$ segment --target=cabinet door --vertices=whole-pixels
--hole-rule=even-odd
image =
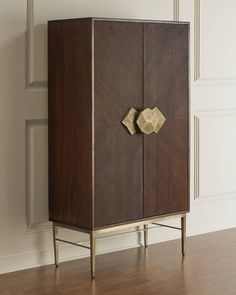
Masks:
[[[166,119],[164,124],[158,134],[144,135],[144,217],[174,213],[188,210],[189,203],[188,180],[188,151],[189,141],[188,137],[189,121],[188,114],[189,110],[188,95],[188,24],[151,24],[145,23],[145,41],[144,50],[145,54],[144,65],[145,72],[144,87],[144,107],[158,107]]]
[[[131,107],[138,109],[142,108],[142,32],[143,25],[140,23],[132,23],[120,21],[109,21],[95,20],[94,27],[94,134],[94,207],[95,212],[94,221],[95,227],[100,227],[112,224],[120,223],[138,219],[143,217],[143,174],[142,151],[142,137],[140,134],[130,135],[121,123],[124,116]]]

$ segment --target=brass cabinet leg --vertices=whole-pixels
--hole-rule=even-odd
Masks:
[[[57,242],[56,238],[57,240],[58,230],[55,224],[53,222],[53,238],[54,254],[55,266],[58,267],[59,265],[58,249],[58,240]]]
[[[148,245],[148,224],[144,224],[144,245],[146,249]]]
[[[185,246],[186,242],[186,215],[183,217],[181,217],[181,237],[182,253],[183,258],[185,256],[186,244]]]
[[[90,252],[91,268],[91,278],[94,279],[95,277],[95,266],[96,250],[96,240],[94,232],[92,231],[90,234]]]

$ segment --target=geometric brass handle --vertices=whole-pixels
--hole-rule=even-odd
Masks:
[[[154,132],[157,133],[163,125],[165,121],[165,117],[163,115],[159,110],[157,107],[153,108],[154,109],[147,108],[139,114],[139,115],[136,122],[138,126],[142,133],[146,134],[150,134]]]
[[[147,108],[143,111],[139,112],[132,108],[127,113],[122,121],[122,124],[125,125],[129,132],[132,135],[138,131],[138,130],[145,134],[158,133],[158,132],[163,125],[166,119],[157,107],[152,108],[154,109]]]
[[[128,130],[131,135],[135,134],[137,130],[137,128],[136,123],[135,123],[138,116],[138,111],[134,110],[136,109],[130,108],[126,115],[124,117],[122,121],[122,123]]]

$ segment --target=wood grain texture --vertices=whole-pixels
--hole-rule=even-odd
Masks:
[[[55,221],[70,225],[81,226],[88,228],[92,228],[92,115],[92,81],[91,58],[91,19],[60,21],[55,21],[49,22],[48,29],[48,104],[49,129],[49,217],[51,221]]]
[[[48,22],[49,84],[49,212],[50,220],[71,226],[83,227],[88,229],[105,227],[154,216],[187,211],[189,207],[188,158],[188,24],[164,23],[135,21],[96,19],[87,18]],[[146,136],[139,133],[131,136],[121,123],[124,116],[131,107],[139,110],[158,106],[167,120],[159,133]]]
[[[94,34],[94,42],[95,46],[94,53],[95,84],[94,88],[95,132],[95,213],[95,227],[99,227],[111,224],[130,221],[143,217],[143,182],[142,175],[143,171],[142,158],[142,137],[138,134],[131,136],[120,122],[128,110],[132,107],[138,110],[142,108],[142,24],[138,23],[107,21],[95,21]]]
[[[236,265],[234,262],[236,258],[235,246],[236,240],[236,229],[230,229],[228,230],[187,238],[187,257],[182,261],[179,240],[171,241],[149,246],[147,250],[143,248],[138,248],[97,256],[97,273],[95,281],[90,279],[89,258],[85,258],[79,260],[61,263],[60,268],[56,270],[54,266],[50,265],[8,274],[0,275],[0,295],[18,294],[25,295],[54,295],[58,294],[69,295],[141,295],[223,295],[235,295],[236,285],[235,275],[236,271]]]
[[[145,24],[144,37],[144,51],[145,55],[144,62],[144,105],[151,108],[157,106],[166,118],[166,121],[157,135],[155,134],[144,136],[144,217],[159,215],[182,211],[187,211],[189,207],[189,192],[188,161],[189,137],[188,135],[189,125],[188,68],[188,35],[189,26],[185,24],[178,25],[170,24]]]

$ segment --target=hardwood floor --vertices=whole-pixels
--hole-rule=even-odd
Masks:
[[[236,295],[236,229],[227,230],[193,237],[187,239],[187,254],[183,262],[180,251],[180,240],[151,245],[146,251],[143,247],[97,256],[97,271],[96,280],[91,281],[90,276],[89,259],[87,258],[75,261],[62,263],[56,272],[53,265],[36,268],[7,274],[0,275],[0,294],[3,295],[40,295],[64,294],[73,295],[88,295],[92,294],[101,295],[134,295],[190,295]]]

